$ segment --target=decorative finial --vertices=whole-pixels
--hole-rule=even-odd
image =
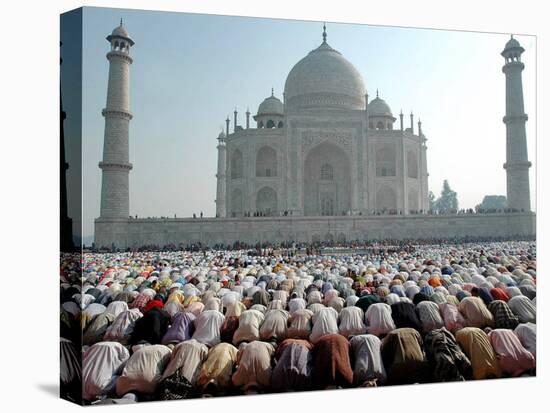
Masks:
[[[326,21],[323,25],[323,35],[322,33],[323,39],[323,43],[326,43],[327,34],[326,31]]]
[[[511,39],[513,39],[513,34],[511,34]]]
[[[401,108],[400,113],[400,115],[403,116],[403,112]]]
[[[379,91],[377,88],[376,92],[376,96],[378,99],[379,95]]]
[[[120,22],[120,26],[124,25],[123,24],[123,20],[121,17]]]
[[[271,95],[273,98],[274,94],[274,89],[272,86],[271,91]]]

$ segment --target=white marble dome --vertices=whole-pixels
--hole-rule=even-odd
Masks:
[[[257,115],[264,115],[268,114],[271,115],[275,114],[279,115],[283,115],[284,111],[283,108],[283,104],[280,99],[272,95],[271,95],[262,102],[259,106]]]
[[[361,75],[354,66],[337,51],[324,42],[318,48],[312,51],[292,68],[286,80],[284,96],[286,109],[290,110],[314,108],[336,108],[358,110],[365,110],[365,86]]]

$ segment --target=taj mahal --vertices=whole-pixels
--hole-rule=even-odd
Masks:
[[[378,92],[370,99],[361,73],[339,51],[329,45],[325,25],[322,34],[322,43],[293,66],[286,79],[282,100],[273,93],[260,103],[255,115],[247,110],[241,122],[236,110],[217,138],[216,217],[203,219],[183,218],[148,219],[129,217],[129,174],[133,167],[129,160],[129,125],[132,118],[129,101],[132,38],[122,23],[107,38],[110,48],[107,54],[109,73],[106,106],[102,113],[105,119],[103,159],[99,164],[102,174],[100,217],[95,220],[95,244],[100,247],[132,248],[147,245],[158,245],[200,243],[207,245],[235,243],[340,241],[382,239],[403,239],[478,236],[513,237],[535,235],[535,214],[531,211],[528,173],[531,165],[528,161],[521,75],[524,65],[521,61],[522,47],[516,39],[510,38],[502,52],[506,85],[506,115],[503,120],[506,125],[506,160],[508,212],[489,214],[429,214],[427,137],[423,134],[421,120],[415,121],[413,113],[396,115]]]

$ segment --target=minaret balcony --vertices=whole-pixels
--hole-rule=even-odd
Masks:
[[[125,119],[129,121],[133,118],[133,115],[128,111],[126,111],[118,109],[110,109],[106,108],[102,110],[102,115],[105,117],[116,118],[120,118]]]
[[[507,115],[503,117],[503,121],[505,124],[512,123],[526,122],[528,119],[528,115],[526,114],[520,114],[516,115]]]

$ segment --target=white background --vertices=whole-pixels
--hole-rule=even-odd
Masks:
[[[57,398],[58,368],[58,204],[59,52],[59,13],[84,5],[76,1],[31,1],[9,0],[2,3],[0,33],[2,40],[0,66],[1,143],[0,182],[0,288],[1,292],[0,407],[3,411],[72,411],[79,408]],[[543,1],[421,1],[417,0],[367,1],[258,1],[163,1],[128,0],[124,1],[88,1],[87,5],[285,18],[319,20],[419,27],[522,33],[538,35],[537,186],[537,220],[539,261],[538,304],[538,378],[413,386],[200,400],[110,407],[117,412],[143,412],[160,407],[164,412],[186,409],[208,411],[259,410],[263,413],[308,409],[320,412],[340,410],[371,411],[382,409],[418,412],[433,409],[451,411],[548,411],[548,368],[545,340],[545,299],[547,295],[548,259],[546,236],[548,196],[544,189],[548,168],[544,162],[548,154],[548,101],[549,45],[548,12]]]

